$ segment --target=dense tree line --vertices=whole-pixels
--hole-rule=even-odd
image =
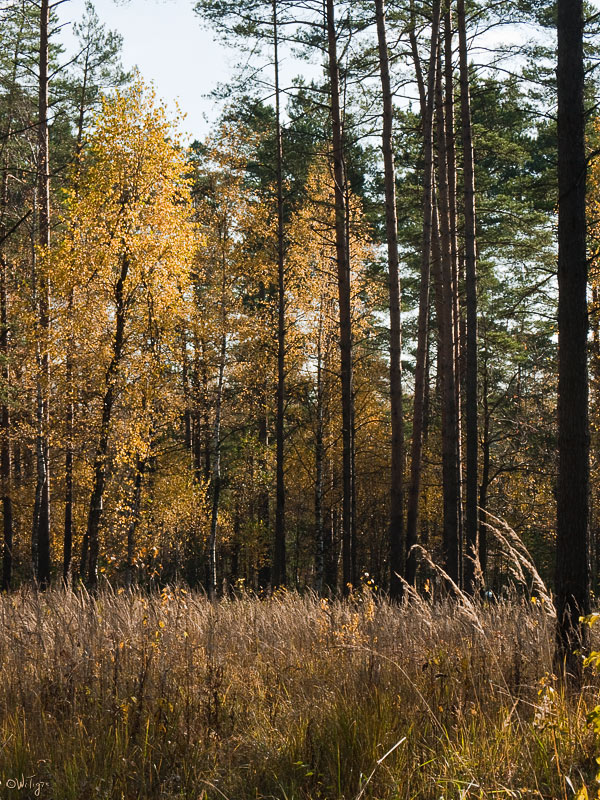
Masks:
[[[505,520],[532,553],[543,576],[552,580],[557,529],[560,562],[573,555],[572,574],[558,572],[559,608],[572,620],[587,607],[587,478],[585,147],[591,150],[598,135],[586,110],[596,98],[593,74],[572,93],[573,71],[594,63],[594,46],[582,43],[583,14],[572,31],[561,7],[508,3],[503,21],[539,33],[538,44],[509,47],[485,38],[500,22],[485,4],[420,3],[202,0],[195,5],[199,21],[261,60],[261,82],[249,81],[243,70],[226,90],[226,106],[210,137],[185,149],[164,110],[139,76],[125,75],[119,61],[120,39],[101,25],[90,3],[76,30],[80,48],[72,60],[62,52],[56,2],[3,2],[0,83],[0,298],[1,404],[0,411],[4,589],[34,578],[42,587],[61,579],[96,586],[100,574],[123,583],[184,580],[214,596],[237,585],[263,589],[285,586],[346,593],[366,580],[400,599],[406,586],[500,590],[511,582],[511,554],[494,518]],[[282,87],[281,58],[292,50],[322,64],[322,78]],[[594,506],[590,512],[592,561],[597,562],[600,531]],[[557,58],[546,34],[559,27],[558,83],[551,69]],[[587,203],[593,210],[598,183],[592,177]],[[577,210],[569,210],[577,172]],[[556,268],[556,207],[560,269]],[[563,45],[575,61],[564,66]]]

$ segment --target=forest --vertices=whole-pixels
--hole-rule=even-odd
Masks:
[[[174,114],[141,72],[123,68],[123,41],[87,0],[83,17],[72,21],[68,0],[1,0],[0,9],[0,493],[2,552],[0,611],[0,793],[3,797],[336,800],[423,798],[600,798],[600,658],[595,609],[600,561],[600,83],[600,11],[579,0],[190,0],[199,29],[208,29],[238,66],[214,92],[210,135],[184,135],[184,111]],[[71,19],[75,49],[64,43],[66,19]]]

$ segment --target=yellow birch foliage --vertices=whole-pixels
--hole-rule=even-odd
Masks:
[[[169,429],[176,425],[183,406],[177,371],[178,331],[190,315],[191,297],[190,269],[197,239],[192,221],[190,192],[187,179],[185,155],[162,105],[157,103],[153,93],[138,80],[131,88],[104,98],[86,145],[78,174],[64,200],[63,234],[51,253],[50,273],[53,279],[56,382],[64,386],[64,395],[75,394],[78,422],[76,480],[90,491],[91,466],[103,411],[102,402],[115,350],[115,320],[121,292],[125,318],[123,344],[116,375],[116,400],[111,421],[111,446],[108,469],[120,479],[104,518],[109,533],[106,545],[116,556],[122,548],[123,530],[132,514],[127,512],[136,465],[155,456],[154,473],[175,455],[161,456]],[[83,526],[89,497],[84,490],[77,510],[79,531]],[[73,372],[70,386],[65,386],[67,356]],[[154,526],[163,511],[154,504],[152,512]],[[177,498],[163,498],[166,515]],[[189,486],[185,483],[175,489],[189,496]],[[123,263],[128,267],[123,281]]]

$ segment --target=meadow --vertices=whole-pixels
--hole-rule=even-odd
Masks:
[[[309,594],[282,593],[266,600],[247,595],[212,603],[200,594],[174,588],[152,593],[105,588],[93,597],[82,591],[18,592],[0,597],[0,773],[2,797],[62,800],[163,798],[252,800],[408,800],[412,798],[563,798],[593,796],[600,742],[587,717],[598,702],[599,682],[591,668],[586,670],[582,690],[567,695],[552,673],[554,620],[544,601],[518,596],[488,604],[468,600],[428,602],[415,596],[396,606],[365,588],[346,601],[328,601]]]

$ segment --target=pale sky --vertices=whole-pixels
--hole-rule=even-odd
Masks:
[[[122,62],[127,70],[137,65],[144,80],[154,83],[158,96],[169,104],[176,100],[187,115],[183,129],[195,138],[201,138],[207,134],[219,111],[211,100],[205,96],[232,73],[236,54],[216,40],[213,33],[194,12],[192,0],[130,0],[126,2],[111,0],[94,0],[95,9],[102,23],[123,36]],[[57,8],[62,22],[78,21],[83,14],[86,0],[70,0]],[[70,52],[73,40],[69,26],[65,26],[60,37]]]
[[[237,60],[245,58],[241,52],[224,45],[212,30],[194,11],[194,0],[92,0],[100,21],[123,36],[122,61],[126,70],[137,66],[143,79],[154,84],[158,96],[169,105],[177,102],[181,110],[187,114],[182,131],[191,137],[200,139],[207,135],[220,113],[220,104],[206,96],[221,83],[226,83],[233,74]],[[321,71],[320,65],[300,62],[282,48],[280,69],[283,86],[299,73],[316,77]],[[61,23],[77,22],[84,14],[85,0],[70,0],[57,7]],[[67,49],[67,58],[75,53],[71,26],[66,24],[59,37]],[[271,80],[270,69],[266,79]]]

